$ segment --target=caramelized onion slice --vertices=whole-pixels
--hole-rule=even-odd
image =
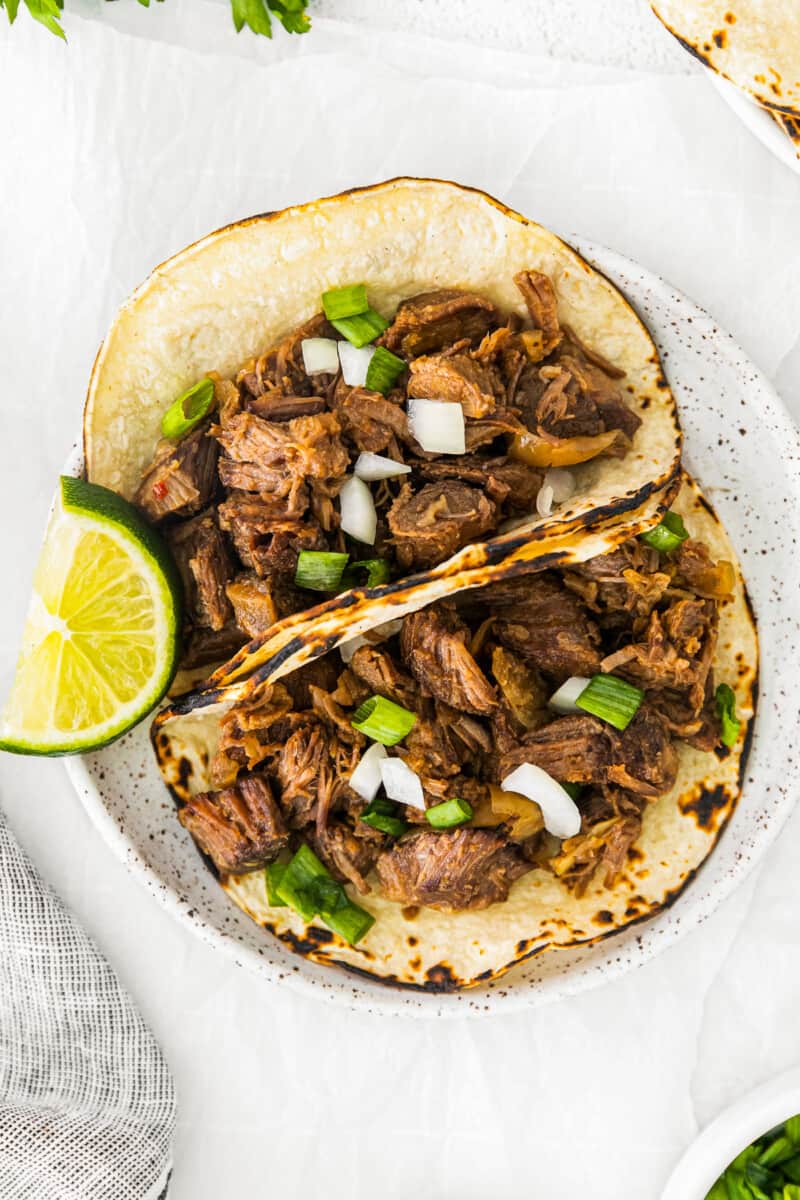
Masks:
[[[613,450],[622,454],[628,447],[629,441],[621,430],[610,430],[595,436],[584,436],[548,441],[530,432],[514,435],[508,450],[509,457],[535,467],[567,467],[586,462],[604,453],[609,453]]]

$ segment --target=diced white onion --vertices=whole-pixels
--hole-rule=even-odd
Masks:
[[[555,504],[561,504],[570,498],[574,493],[576,485],[574,475],[569,471],[563,468],[550,468],[545,472],[544,485],[552,489],[552,499]]]
[[[377,515],[373,499],[369,488],[365,482],[352,475],[344,483],[339,494],[340,508],[340,529],[359,541],[372,545],[375,541],[377,528]]]
[[[365,385],[368,368],[375,351],[375,347],[357,348],[347,341],[341,341],[336,343],[344,381],[348,386],[361,387]]]
[[[576,704],[577,699],[590,682],[588,677],[570,677],[547,701],[550,707],[563,714],[571,714],[583,711]]]
[[[551,514],[553,501],[553,488],[547,484],[545,482],[540,488],[537,494],[536,501],[536,509],[539,516],[546,517]]]
[[[349,785],[357,794],[369,803],[374,799],[382,783],[381,768],[381,761],[387,758],[387,751],[381,743],[373,743],[363,754],[357,766],[350,776]]]
[[[361,452],[355,464],[354,472],[357,477],[366,481],[378,481],[410,473],[411,467],[384,456],[368,452]]]
[[[341,644],[338,648],[342,659],[345,664],[349,664],[357,650],[363,646],[377,644],[381,641],[400,633],[403,624],[402,619],[396,619],[377,626],[372,629],[369,636],[359,635]]]
[[[420,398],[410,398],[407,403],[407,412],[410,431],[423,450],[430,452],[458,455],[465,453],[465,426],[463,410],[461,404]]]
[[[336,340],[325,338],[310,338],[301,340],[301,349],[305,370],[308,375],[313,375],[322,373],[337,374],[339,367],[339,359]]]
[[[403,760],[397,757],[388,757],[380,761],[380,769],[383,785],[389,798],[403,804],[409,805],[424,811],[425,805],[421,781],[414,771],[409,768]]]
[[[503,790],[516,792],[535,802],[541,808],[545,829],[552,835],[563,840],[577,835],[580,831],[581,817],[578,807],[561,785],[540,767],[529,763],[523,763],[508,775],[502,782],[501,786]]]

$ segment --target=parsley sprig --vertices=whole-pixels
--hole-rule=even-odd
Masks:
[[[310,20],[306,11],[308,0],[231,0],[232,17],[237,34],[246,26],[255,34],[272,37],[272,13],[289,33],[306,33],[310,27]],[[66,41],[66,36],[60,22],[65,0],[21,0],[30,16],[44,26],[52,33]],[[10,24],[14,23],[20,7],[20,0],[0,0],[0,9],[5,9]],[[139,5],[150,7],[150,0],[138,0]]]

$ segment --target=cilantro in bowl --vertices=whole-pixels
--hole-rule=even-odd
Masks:
[[[795,1116],[765,1134],[750,1145],[737,1156],[715,1183],[706,1196],[706,1200],[800,1200],[800,1116]]]

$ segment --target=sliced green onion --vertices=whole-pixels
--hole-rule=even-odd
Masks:
[[[409,829],[408,823],[397,816],[397,805],[389,800],[376,797],[360,815],[360,820],[375,829],[395,837],[399,837]]]
[[[295,910],[308,922],[318,915],[328,927],[352,944],[363,938],[374,923],[374,917],[350,901],[343,886],[334,879],[310,848],[306,844],[302,844],[292,859],[285,867],[277,886],[277,895],[284,903]]]
[[[332,322],[339,319],[353,317],[367,312],[369,307],[366,288],[363,283],[328,290],[322,294],[322,303],[324,312],[327,319]]]
[[[642,542],[662,553],[668,553],[674,550],[690,536],[680,515],[669,510],[663,517],[659,525],[640,536]]]
[[[274,907],[285,907],[286,903],[278,893],[279,886],[286,870],[287,864],[283,863],[273,863],[266,867],[265,876],[267,897],[269,906]]]
[[[376,559],[362,560],[354,562],[348,566],[342,577],[342,587],[349,588],[359,586],[370,588],[378,586],[389,581],[390,575],[390,569],[388,560],[377,558]],[[366,571],[367,577],[365,583],[360,584],[356,573],[360,570]]]
[[[577,800],[583,789],[583,785],[571,782],[561,782],[560,785],[567,793],[573,801],[577,801]]]
[[[361,704],[351,720],[352,726],[372,739],[387,746],[392,746],[400,742],[412,729],[416,721],[416,715],[408,710],[383,697],[374,695]]]
[[[733,689],[728,685],[723,683],[718,686],[715,693],[716,710],[721,726],[721,739],[724,745],[731,749],[736,743],[741,729],[741,722],[735,715],[736,699]]]
[[[456,827],[471,819],[473,815],[473,809],[468,802],[458,797],[454,797],[444,802],[427,809],[425,815],[431,826],[438,829],[447,829]]]
[[[300,551],[295,574],[295,583],[298,587],[318,591],[335,591],[339,588],[349,557],[348,553],[317,551]]]
[[[329,873],[310,848],[303,843],[286,867],[276,889],[279,898],[296,911],[308,922],[319,913],[319,908],[315,891],[315,885],[319,879],[331,879]]]
[[[164,437],[172,439],[181,438],[198,424],[209,412],[214,400],[214,381],[208,378],[203,378],[187,390],[172,403],[162,418],[161,430]]]
[[[331,323],[337,331],[353,345],[360,348],[372,342],[388,328],[389,324],[380,314],[370,308],[366,312],[353,316],[340,319],[331,319]]]
[[[377,347],[370,361],[367,371],[365,385],[368,390],[378,391],[386,395],[406,368],[406,362],[383,347]]]
[[[614,675],[598,674],[592,677],[588,685],[575,701],[578,707],[606,721],[621,731],[626,729],[638,710],[644,697],[644,692]]]

